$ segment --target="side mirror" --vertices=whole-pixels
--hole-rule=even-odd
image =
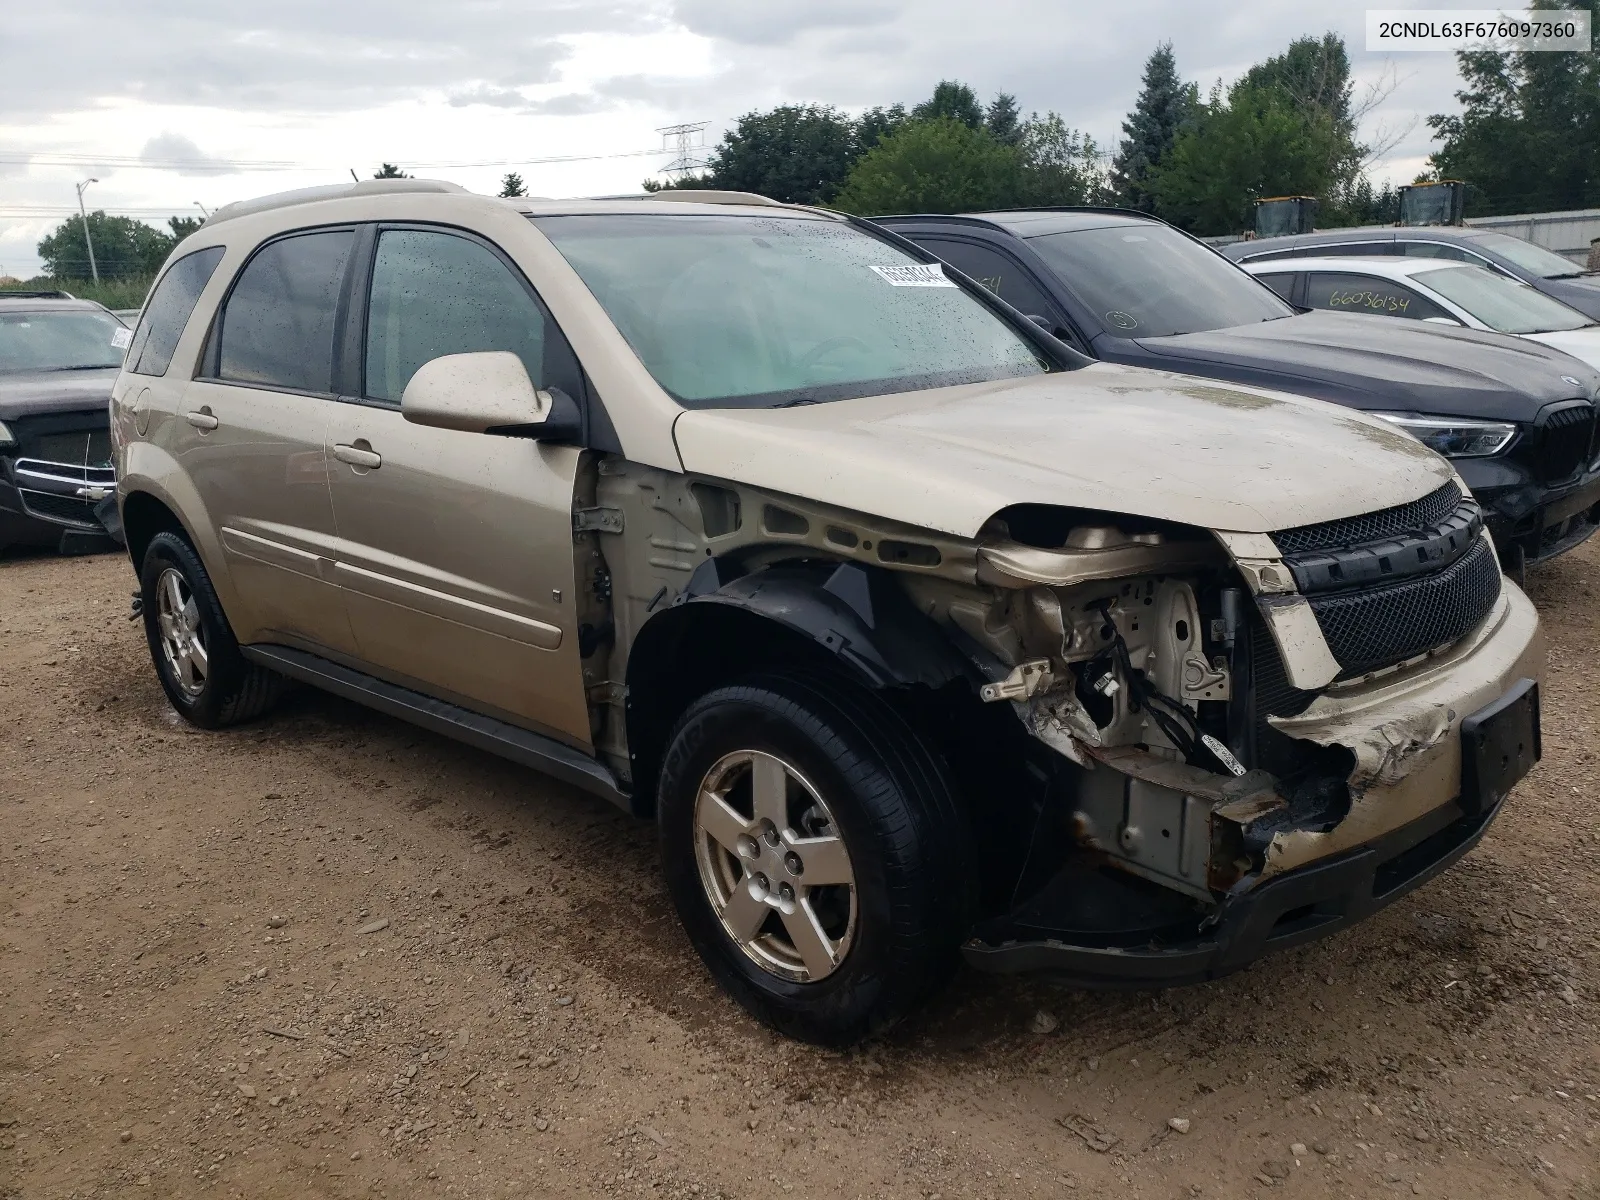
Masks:
[[[536,433],[544,426],[557,405],[553,393],[535,388],[519,356],[505,350],[446,355],[429,361],[417,370],[405,388],[400,405],[404,419],[416,424],[468,432]]]

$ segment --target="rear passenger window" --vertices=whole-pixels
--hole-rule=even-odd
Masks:
[[[1328,242],[1314,243],[1302,247],[1295,253],[1305,256],[1368,257],[1379,256],[1390,256],[1397,252],[1393,240],[1382,241],[1351,243]]]
[[[1256,278],[1271,289],[1284,300],[1293,303],[1293,295],[1298,274],[1293,272],[1279,272],[1281,273],[1256,275]]]
[[[355,233],[347,229],[290,236],[267,244],[249,261],[233,287],[221,318],[217,375],[226,381],[323,394],[332,392],[332,369],[338,302]]]
[[[125,362],[130,370],[143,375],[162,376],[167,371],[177,344],[204,288],[224,254],[224,247],[211,247],[188,254],[174,262],[161,279],[147,302],[129,348]]]
[[[411,378],[424,363],[450,354],[508,350],[521,358],[532,382],[539,387],[556,385],[577,394],[566,378],[547,379],[545,315],[518,277],[488,248],[475,241],[448,233],[401,229],[381,232],[373,265],[365,360],[365,395],[398,404]]]
[[[1310,308],[1404,317],[1418,319],[1448,315],[1438,306],[1404,286],[1378,277],[1351,274],[1319,273],[1309,274],[1305,304]]]
[[[1435,242],[1399,242],[1403,256],[1424,257],[1444,259],[1453,261],[1481,263],[1482,260],[1454,246]]]

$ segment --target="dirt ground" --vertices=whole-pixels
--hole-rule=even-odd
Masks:
[[[1480,847],[1453,871],[1358,928],[1207,986],[1153,993],[1093,995],[968,972],[884,1042],[841,1056],[782,1041],[745,1016],[715,989],[680,933],[658,878],[653,830],[574,790],[347,703],[306,690],[265,721],[219,735],[190,731],[166,707],[127,605],[133,578],[124,559],[0,558],[0,1196],[657,1197],[1191,1197],[1290,1196],[1600,1197],[1600,838],[1596,818],[1595,587],[1600,551],[1593,543],[1530,580],[1553,643],[1544,707],[1545,760]]]

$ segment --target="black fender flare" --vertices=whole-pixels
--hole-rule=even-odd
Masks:
[[[916,609],[903,589],[884,570],[852,563],[815,563],[777,566],[724,579],[728,565],[713,559],[702,563],[673,607],[720,603],[773,621],[805,637],[831,654],[863,683],[874,688],[922,686],[937,688],[959,678],[976,675],[971,664],[958,652],[949,635],[928,616]]]

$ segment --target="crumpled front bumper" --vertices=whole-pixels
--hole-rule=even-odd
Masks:
[[[1475,846],[1504,806],[1504,801],[1469,817],[1454,801],[1356,850],[1297,869],[1225,901],[1218,923],[1188,942],[1142,947],[1086,947],[1050,939],[990,945],[973,938],[962,948],[967,962],[977,969],[998,973],[1045,973],[1071,986],[1101,989],[1157,988],[1202,982],[1235,972],[1262,956],[1332,934],[1370,916],[1449,867]]]
[[[1544,646],[1536,612],[1521,591],[1508,582],[1494,612],[1481,628],[1422,670],[1397,680],[1382,680],[1323,695],[1298,717],[1271,719],[1282,732],[1304,741],[1348,747],[1355,756],[1349,813],[1330,830],[1289,829],[1275,835],[1261,866],[1184,929],[1168,928],[1150,939],[1090,940],[1065,929],[1053,929],[1048,905],[1024,905],[1010,918],[986,924],[963,948],[971,966],[994,972],[1045,972],[1079,987],[1161,987],[1212,979],[1238,969],[1263,954],[1331,934],[1370,915],[1442,871],[1473,847],[1504,806],[1504,788],[1486,786],[1462,735],[1511,699],[1533,692],[1534,758],[1537,754],[1537,683],[1543,676]]]

